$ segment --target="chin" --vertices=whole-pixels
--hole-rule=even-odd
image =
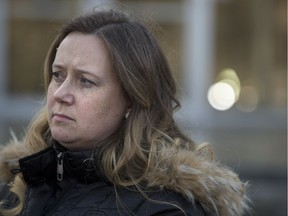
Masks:
[[[53,139],[60,143],[61,144],[66,146],[67,145],[70,143],[73,143],[73,139],[70,136],[63,133],[59,133],[59,129],[57,132],[53,132],[53,130],[51,130],[51,132]]]

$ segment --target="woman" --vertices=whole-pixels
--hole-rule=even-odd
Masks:
[[[179,104],[175,97],[176,88],[167,61],[151,33],[141,24],[118,12],[110,10],[90,14],[76,18],[63,27],[51,46],[47,56],[44,74],[47,93],[47,104],[31,123],[23,141],[11,143],[2,148],[0,158],[1,180],[4,184],[1,195],[2,204],[1,211],[2,215],[106,215],[217,215],[226,216],[241,215],[247,210],[245,186],[233,172],[213,162],[209,156],[209,146],[203,145],[197,146],[179,130],[172,116]]]

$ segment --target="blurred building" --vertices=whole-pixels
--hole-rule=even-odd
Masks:
[[[251,181],[250,195],[254,203],[254,215],[268,216],[286,216],[287,206],[287,79],[287,1],[281,0],[104,0],[0,0],[0,143],[4,143],[11,137],[10,129],[20,137],[32,117],[45,102],[42,78],[42,70],[46,52],[56,33],[59,26],[66,20],[86,11],[108,8],[119,8],[130,13],[139,18],[145,18],[147,25],[151,25],[162,47],[168,58],[178,84],[179,96],[183,107],[175,116],[182,128],[197,142],[210,142],[215,150],[217,158],[237,171],[242,178]]]

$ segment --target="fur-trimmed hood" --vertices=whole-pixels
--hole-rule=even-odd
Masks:
[[[178,192],[182,194],[192,202],[197,200],[210,216],[238,216],[242,215],[249,209],[248,204],[249,200],[246,196],[246,192],[247,184],[240,181],[239,177],[234,172],[214,161],[211,157],[211,150],[208,144],[203,148],[199,147],[194,151],[178,150],[175,154],[175,151],[167,151],[162,154],[157,164],[149,172],[146,178],[149,186],[158,186]],[[23,157],[36,153],[37,151],[29,149],[22,143],[16,141],[0,148],[0,182],[7,182],[14,177],[10,170],[19,168],[18,160]]]
[[[236,173],[214,161],[212,151],[209,145],[203,145],[204,147],[199,146],[194,152],[182,150],[177,151],[172,157],[170,152],[162,154],[162,159],[157,166],[148,177],[151,186],[157,185],[161,187],[167,188],[180,193],[193,202],[194,200],[198,200],[209,216],[240,216],[249,211],[249,200],[246,194],[247,184],[242,182],[241,181]]]

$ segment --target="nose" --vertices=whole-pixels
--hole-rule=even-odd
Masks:
[[[74,91],[72,86],[68,79],[66,79],[58,88],[55,92],[54,94],[54,98],[58,103],[67,104],[65,105],[70,105],[74,103]]]

